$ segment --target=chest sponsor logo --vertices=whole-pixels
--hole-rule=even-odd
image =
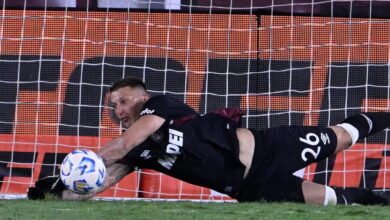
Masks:
[[[168,145],[167,145],[165,154],[157,160],[160,165],[169,170],[170,170],[176,161],[177,157],[181,154],[181,149],[183,146],[184,137],[182,132],[173,129],[169,129],[168,141]]]

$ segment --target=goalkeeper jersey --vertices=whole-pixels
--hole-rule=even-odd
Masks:
[[[151,98],[146,102],[141,112],[141,117],[145,115],[156,115],[165,119],[164,124],[154,133],[142,143],[138,146],[134,148],[121,160],[133,167],[153,169],[182,180],[192,184],[203,186],[229,195],[234,198],[242,185],[245,167],[239,159],[239,145],[236,133],[236,129],[240,124],[241,114],[235,109],[223,109],[222,111],[209,113],[202,115],[197,114],[194,110],[187,105],[166,95],[159,95]]]

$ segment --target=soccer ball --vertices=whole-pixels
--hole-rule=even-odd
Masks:
[[[84,149],[80,150],[75,150],[71,152],[66,156],[61,165],[60,173],[60,177],[66,188],[74,192],[81,194],[85,194],[97,192],[103,184],[106,174],[106,169],[104,164],[102,158],[90,150]]]

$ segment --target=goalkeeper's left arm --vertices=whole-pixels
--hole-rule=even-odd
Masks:
[[[59,175],[55,176],[50,176],[40,179],[36,182],[34,187],[29,187],[27,194],[28,199],[36,200],[39,199],[45,199],[47,195],[59,198],[65,200],[86,200],[91,198],[96,195],[96,194],[105,190],[117,183],[124,177],[128,174],[133,171],[129,166],[123,164],[115,163],[110,165],[106,167],[107,172],[105,180],[102,186],[98,192],[89,194],[78,194],[69,190],[67,190],[61,180]]]

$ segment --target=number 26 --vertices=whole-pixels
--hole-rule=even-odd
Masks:
[[[312,133],[308,133],[305,139],[303,138],[299,138],[300,141],[309,145],[314,146],[318,144],[320,140],[318,136],[316,134]],[[307,156],[305,155],[309,154],[313,156],[316,159],[320,153],[321,147],[318,146],[317,149],[317,151],[314,151],[314,150],[310,148],[306,148],[302,150],[301,156],[302,160],[306,162],[307,160]],[[315,138],[314,139],[314,140],[311,139]]]

